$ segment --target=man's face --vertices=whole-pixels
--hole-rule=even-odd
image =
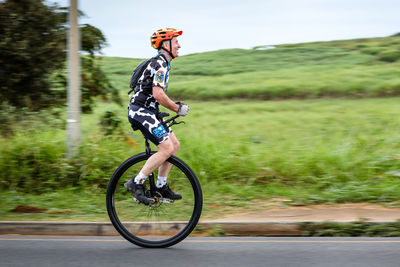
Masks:
[[[172,44],[171,52],[174,57],[178,57],[179,55],[179,51],[178,51],[181,47],[179,43],[177,38],[175,37],[174,36],[171,40],[171,46]]]

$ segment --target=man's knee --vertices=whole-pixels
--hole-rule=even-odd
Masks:
[[[169,139],[165,141],[158,146],[159,150],[159,152],[165,153],[167,157],[169,157],[173,155],[175,151],[175,146],[173,142]]]
[[[169,140],[170,139],[172,141],[174,148],[173,156],[174,155],[176,155],[178,150],[180,146],[180,143],[174,133],[171,133],[170,136]]]
[[[174,143],[174,156],[176,154],[179,149],[180,145],[180,142],[176,139]]]

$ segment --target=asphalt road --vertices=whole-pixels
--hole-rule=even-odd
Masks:
[[[228,237],[220,238],[189,238],[173,247],[165,249],[146,249],[135,246],[118,237],[83,237],[51,236],[0,236],[0,266],[133,266],[172,266],[277,266],[332,266],[336,267],[353,266],[377,266],[381,267],[400,266],[400,238],[260,238],[250,237],[232,238]]]

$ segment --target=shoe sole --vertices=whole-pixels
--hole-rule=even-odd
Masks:
[[[128,187],[128,182],[124,183],[124,186],[127,191],[132,195],[134,200],[139,204],[142,204],[147,205],[155,203],[155,200],[153,199],[146,198],[146,201],[141,200],[137,198],[131,189],[131,187]],[[149,201],[148,202],[148,203],[145,202]]]

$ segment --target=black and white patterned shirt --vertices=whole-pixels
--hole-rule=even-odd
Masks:
[[[162,88],[166,93],[168,85],[170,67],[165,55],[160,53],[156,58],[152,58],[150,62],[140,78],[138,79],[139,88],[135,90],[135,92],[131,99],[131,103],[138,105],[151,110],[158,110],[159,102],[153,97],[153,87],[158,86]]]

